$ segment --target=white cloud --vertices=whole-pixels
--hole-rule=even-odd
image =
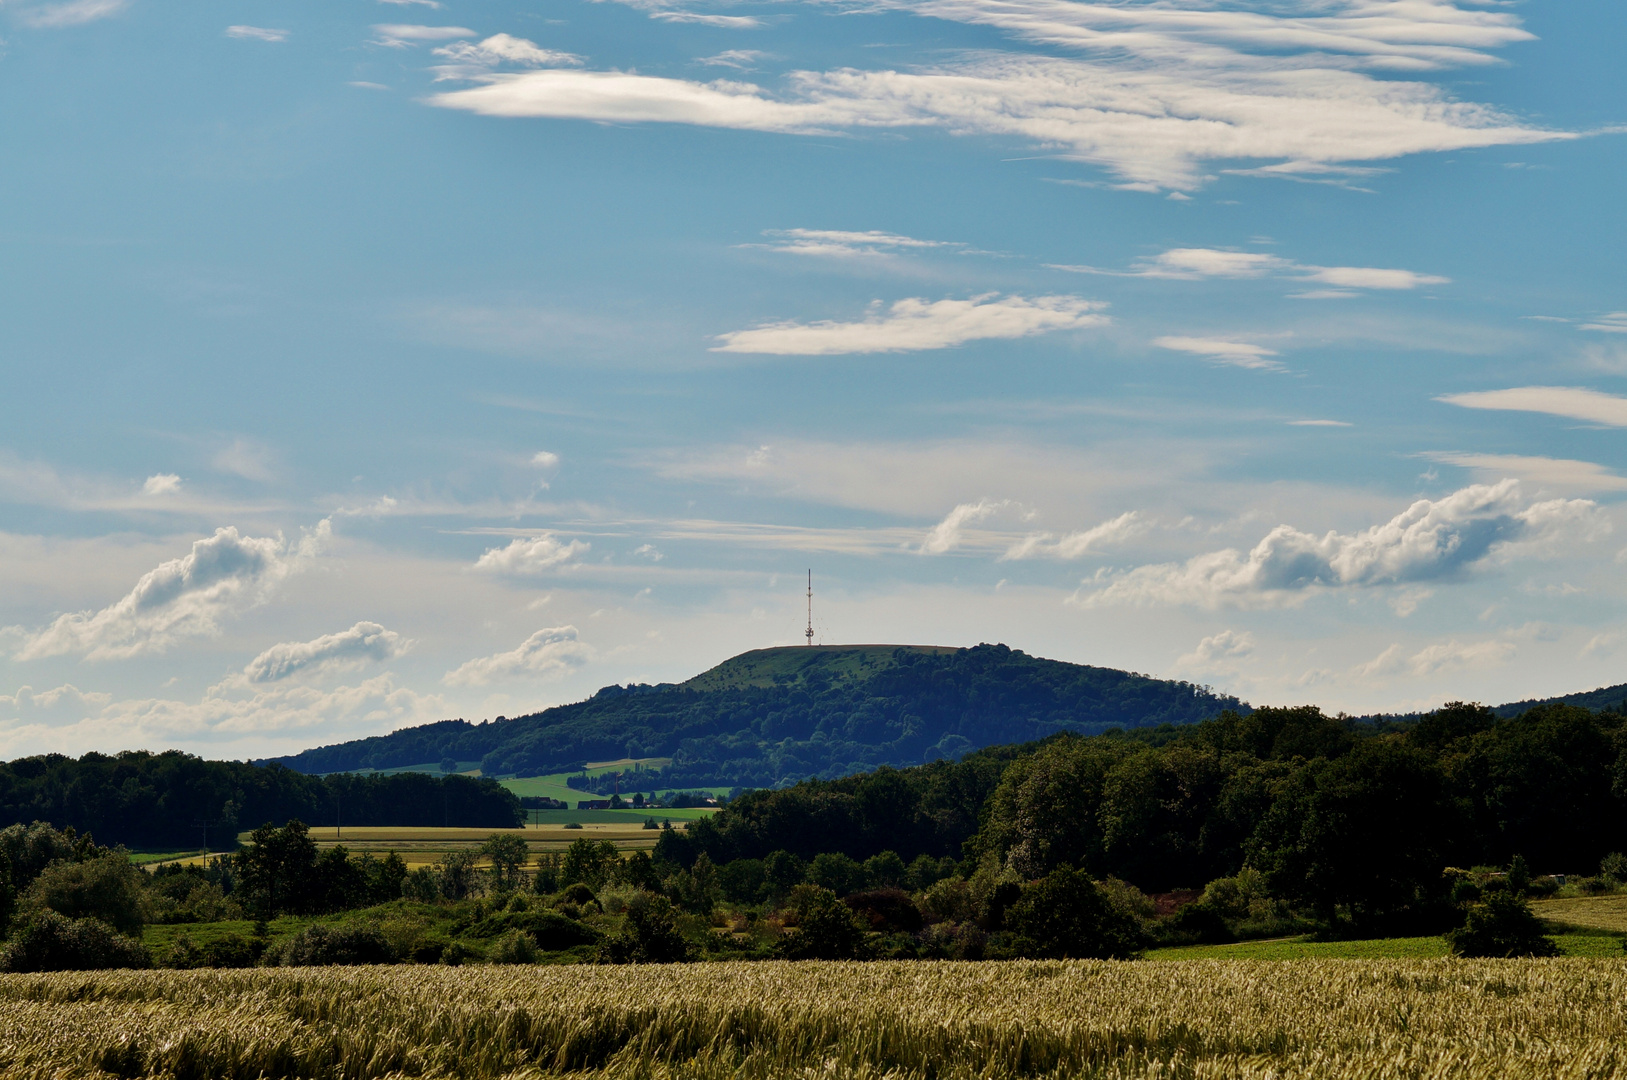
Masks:
[[[330,671],[356,667],[367,662],[384,662],[400,655],[410,647],[410,641],[374,622],[361,621],[342,632],[322,636],[306,642],[289,642],[276,644],[256,656],[244,669],[244,675],[253,683],[276,682],[305,671]]]
[[[72,717],[85,711],[104,707],[112,698],[106,693],[82,691],[71,684],[64,684],[53,689],[37,692],[28,686],[23,686],[13,695],[0,695],[0,725],[23,720],[45,720],[55,717]]]
[[[1070,296],[1003,297],[988,294],[964,300],[929,301],[918,297],[896,301],[884,313],[875,309],[864,321],[847,323],[824,321],[807,324],[785,322],[719,335],[722,344],[711,351],[781,355],[834,355],[914,351],[952,347],[972,340],[1020,338],[1053,331],[1098,326],[1110,321],[1098,313],[1104,304]]]
[[[1165,336],[1154,339],[1153,344],[1162,348],[1196,354],[1228,365],[1259,370],[1283,371],[1284,365],[1271,358],[1278,355],[1276,351],[1254,343],[1231,340],[1182,336]]]
[[[548,451],[538,451],[530,458],[530,465],[539,468],[553,468],[559,464],[560,458],[558,454]]]
[[[793,254],[843,258],[860,257],[886,257],[904,251],[943,248],[962,248],[963,244],[953,242],[922,240],[883,231],[853,231],[800,229],[765,230],[764,235],[775,239],[763,246],[775,251]]]
[[[1202,638],[1193,652],[1181,656],[1177,661],[1177,666],[1185,668],[1210,668],[1249,656],[1255,651],[1256,644],[1252,635],[1247,632],[1238,633],[1228,629],[1214,635]]]
[[[1532,482],[1543,487],[1578,492],[1612,491],[1627,490],[1627,479],[1596,463],[1578,460],[1528,456],[1443,452],[1430,452],[1420,455],[1428,460],[1474,470],[1483,478],[1510,476]]]
[[[772,55],[760,50],[725,50],[710,57],[700,58],[695,62],[709,66],[726,67],[744,71],[752,70],[756,63]]]
[[[1313,590],[1405,584],[1451,578],[1503,549],[1592,533],[1604,525],[1595,504],[1586,500],[1555,500],[1533,503],[1525,499],[1517,481],[1509,479],[1494,485],[1472,485],[1438,500],[1419,500],[1389,521],[1354,534],[1327,533],[1319,537],[1282,524],[1273,529],[1247,554],[1233,548],[1200,555],[1181,563],[1146,565],[1121,574],[1102,572],[1083,584],[1076,601],[1088,607],[1116,604],[1190,604],[1211,608],[1224,604],[1267,604],[1288,602]]]
[[[1327,267],[1301,263],[1270,254],[1203,248],[1177,248],[1137,261],[1132,269],[1123,273],[1133,276],[1190,280],[1209,278],[1248,279],[1274,277],[1339,286],[1337,290],[1318,290],[1296,294],[1296,298],[1338,298],[1350,295],[1349,289],[1386,290],[1409,290],[1424,286],[1450,283],[1449,278],[1401,269],[1362,267]],[[1099,273],[1114,273],[1086,267],[1077,269]]]
[[[444,676],[443,682],[451,686],[477,686],[508,678],[543,678],[568,675],[591,657],[591,649],[581,641],[574,625],[542,629],[532,634],[515,650],[469,661]]]
[[[504,64],[513,64],[528,67],[580,66],[584,61],[581,57],[571,53],[543,48],[529,40],[499,33],[475,43],[460,41],[434,49],[432,54],[454,61],[453,65],[436,68],[439,79],[464,79],[477,77],[488,69]]]
[[[965,526],[984,520],[1009,506],[1009,501],[993,501],[985,499],[974,503],[959,504],[941,521],[930,530],[917,549],[921,554],[944,554],[958,547],[962,540],[962,531]]]
[[[449,26],[432,26],[413,24],[376,24],[372,27],[378,36],[373,43],[393,47],[405,47],[425,42],[444,41],[449,39],[476,37],[476,32],[465,27]]]
[[[665,22],[698,24],[730,29],[750,29],[762,27],[763,23],[759,18],[748,16],[731,16],[675,11],[660,11],[651,14],[650,18]]]
[[[148,478],[143,484],[143,493],[152,496],[161,496],[171,494],[178,491],[181,486],[181,478],[175,474],[156,474]]]
[[[1627,427],[1627,398],[1585,388],[1531,386],[1494,391],[1470,392],[1439,396],[1436,400],[1470,409],[1536,412],[1617,427]]]
[[[1510,660],[1518,651],[1513,644],[1505,641],[1491,640],[1466,644],[1453,640],[1445,643],[1428,646],[1410,657],[1406,666],[1416,678],[1462,669],[1479,669],[1497,666]]]
[[[1308,427],[1335,427],[1342,428],[1354,426],[1348,422],[1326,419],[1305,419],[1286,422],[1289,426]]]
[[[36,28],[54,29],[81,25],[118,14],[128,7],[128,0],[67,0],[67,2],[37,4],[20,8],[17,17],[26,25]]]
[[[647,558],[653,562],[660,562],[665,558],[664,554],[657,549],[652,544],[646,543],[641,545],[634,550],[634,554],[640,556]]]
[[[235,527],[219,528],[212,537],[196,541],[186,556],[168,561],[143,576],[127,596],[104,609],[60,615],[50,626],[28,636],[15,659],[28,660],[80,652],[90,659],[126,658],[163,651],[185,638],[218,634],[220,619],[264,601],[278,584],[316,557],[331,533],[326,518],[295,543],[280,536],[258,538],[241,535]]]
[[[289,30],[266,28],[247,25],[233,25],[227,27],[224,32],[226,36],[238,39],[257,40],[270,43],[279,43],[285,41],[289,34]]]
[[[210,463],[217,470],[261,483],[269,483],[275,479],[276,475],[272,467],[273,453],[268,447],[251,440],[239,437],[217,452]]]
[[[1614,312],[1600,317],[1595,321],[1582,324],[1581,329],[1615,333],[1622,333],[1627,334],[1627,312]]]
[[[1129,511],[1089,529],[1068,533],[1058,537],[1050,533],[1031,534],[1010,547],[1001,557],[1001,561],[1041,557],[1069,560],[1079,558],[1103,546],[1118,543],[1142,534],[1149,528],[1149,524],[1135,511]]]
[[[590,549],[590,543],[574,540],[561,544],[550,531],[532,537],[514,539],[507,547],[489,549],[475,562],[474,569],[508,575],[523,576],[538,575],[561,566]]]
[[[378,0],[378,2],[391,4],[399,6],[422,6],[437,10],[443,5],[437,0]]]
[[[1470,12],[1439,2],[1328,1],[1340,9],[1334,17],[1171,9],[1167,6],[973,0],[923,3],[899,0],[890,6],[944,18],[1000,26],[1027,40],[1068,44],[1090,53],[1089,59],[984,52],[934,69],[907,72],[843,70],[791,72],[780,95],[740,81],[703,83],[618,72],[545,72],[489,77],[485,85],[434,97],[433,104],[496,116],[573,118],[618,122],[665,122],[800,134],[871,128],[935,127],[957,133],[1016,138],[1060,157],[1100,165],[1130,186],[1151,190],[1195,188],[1206,181],[1209,161],[1267,162],[1251,174],[1335,182],[1373,172],[1361,164],[1416,153],[1570,139],[1573,134],[1536,128],[1492,107],[1459,101],[1432,83],[1375,77],[1357,69],[1374,66],[1420,70],[1485,61],[1488,49],[1529,37],[1512,15]],[[742,19],[660,10],[651,17],[679,20]]]

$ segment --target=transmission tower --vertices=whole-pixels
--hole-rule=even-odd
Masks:
[[[808,620],[805,632],[806,640],[807,645],[811,647],[813,643],[814,633],[811,618],[811,601],[812,597],[811,578],[811,568],[808,574],[807,602],[808,604]]]

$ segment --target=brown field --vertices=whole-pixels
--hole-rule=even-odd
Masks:
[[[398,1076],[484,1078],[560,1076],[611,1078],[950,1080],[1011,1077],[1236,1078],[1243,1080],[1519,1080],[1627,1077],[1627,961],[1306,960],[1286,963],[1265,961],[792,964],[777,962],[633,967],[413,967],[75,973],[0,976],[0,1077],[325,1077],[365,1080]]]
[[[612,842],[623,852],[653,849],[658,832],[620,823],[590,823],[576,830],[554,825],[536,826],[517,829],[360,827],[313,827],[308,831],[318,847],[324,849],[342,844],[355,857],[367,852],[379,857],[391,851],[398,853],[411,868],[431,864],[450,851],[478,848],[493,834],[512,834],[524,838],[532,855],[562,851],[577,839]],[[215,856],[196,855],[170,861],[185,864],[202,863]],[[246,841],[248,834],[244,832],[239,839]]]

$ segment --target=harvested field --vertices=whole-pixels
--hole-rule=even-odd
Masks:
[[[8,1076],[344,1077],[351,1080],[400,1075],[477,1078],[569,1073],[603,1077],[1023,1077],[1466,1078],[1627,1077],[1627,964],[1620,961],[1306,961],[1287,963],[1239,961],[802,964],[770,963],[634,967],[350,968],[0,976],[0,1072]]]
[[[1539,917],[1553,922],[1614,932],[1627,933],[1627,894],[1593,897],[1578,897],[1537,901],[1532,903],[1532,909]]]

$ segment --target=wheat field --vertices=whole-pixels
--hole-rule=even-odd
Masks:
[[[345,1078],[576,1075],[609,1078],[919,1077],[1308,1078],[1599,1078],[1627,1076],[1627,961],[1330,961],[1292,962],[741,963],[635,967],[330,968],[0,976],[0,1074],[6,1077]]]

